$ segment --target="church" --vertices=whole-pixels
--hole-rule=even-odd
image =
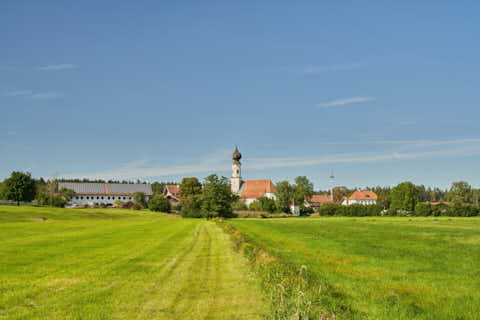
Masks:
[[[274,193],[274,186],[271,180],[242,180],[241,169],[241,161],[242,156],[237,147],[236,147],[232,155],[232,168],[231,189],[232,193],[238,196],[245,201],[246,205],[249,205],[258,198],[264,197],[276,200],[276,197]]]

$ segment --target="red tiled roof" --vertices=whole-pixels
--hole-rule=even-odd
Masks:
[[[350,200],[371,200],[369,199],[377,200],[378,197],[377,196],[373,191],[367,190],[363,191],[357,190],[347,199]]]
[[[265,193],[274,193],[274,186],[271,180],[247,180],[243,182],[243,189],[241,194],[241,198],[257,198],[265,196]]]
[[[324,194],[322,195],[311,195],[313,196],[309,199],[307,199],[307,202],[314,203],[328,203],[333,202],[330,195],[326,195]]]
[[[166,185],[167,192],[172,193],[170,194],[176,195],[180,193],[180,190],[179,185]]]

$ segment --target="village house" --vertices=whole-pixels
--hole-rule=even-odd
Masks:
[[[178,185],[166,185],[164,195],[165,198],[169,200],[171,205],[173,205],[177,204],[180,200],[180,186]]]
[[[133,201],[134,195],[137,192],[141,192],[145,194],[147,203],[153,195],[152,189],[150,184],[137,184],[115,183],[92,183],[70,182],[59,182],[59,190],[64,189],[68,189],[74,191],[74,195],[68,205],[86,205],[91,206],[103,204],[113,206],[116,200],[120,200],[124,202]]]
[[[310,208],[316,209],[320,207],[323,204],[333,203],[333,200],[331,195],[328,195],[324,194],[322,195],[313,195],[309,198],[305,199],[304,205],[307,207],[312,207]]]
[[[236,147],[232,155],[233,162],[232,167],[231,189],[232,193],[238,196],[245,201],[246,205],[249,205],[258,198],[264,197],[276,200],[274,192],[274,186],[271,180],[242,180],[241,171],[241,165],[240,160],[242,156],[237,147]]]
[[[367,190],[362,191],[358,190],[357,190],[349,197],[345,197],[342,203],[344,205],[360,204],[365,205],[375,205],[378,197],[377,196],[373,191]]]

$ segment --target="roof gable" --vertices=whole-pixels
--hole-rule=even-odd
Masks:
[[[378,197],[377,196],[373,191],[369,190],[365,190],[363,191],[357,190],[347,199],[350,200],[377,200]]]
[[[328,203],[333,202],[331,198],[331,196],[323,194],[324,195],[312,195],[310,199],[306,200],[309,202],[314,203]]]
[[[243,198],[257,198],[264,197],[266,193],[274,193],[274,186],[271,180],[247,180],[243,182],[242,191],[240,196]]]
[[[167,194],[168,193],[172,193],[170,194],[176,195],[180,193],[180,189],[179,185],[166,185]]]

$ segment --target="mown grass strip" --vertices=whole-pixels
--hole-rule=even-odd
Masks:
[[[270,303],[270,314],[269,319],[319,319],[324,315],[332,314],[331,310],[325,308],[325,300],[332,296],[340,297],[341,294],[335,291],[335,289],[314,275],[308,272],[308,268],[304,265],[300,266],[286,262],[273,255],[267,250],[259,244],[249,239],[242,233],[233,227],[230,223],[223,220],[216,220],[217,224],[229,235],[234,249],[244,255],[248,260],[251,266],[256,272],[260,278],[262,286]],[[351,309],[344,306],[339,312],[346,316],[345,319],[349,319],[355,312]],[[324,294],[325,290],[329,292],[329,296]],[[361,315],[357,312],[356,317]]]

